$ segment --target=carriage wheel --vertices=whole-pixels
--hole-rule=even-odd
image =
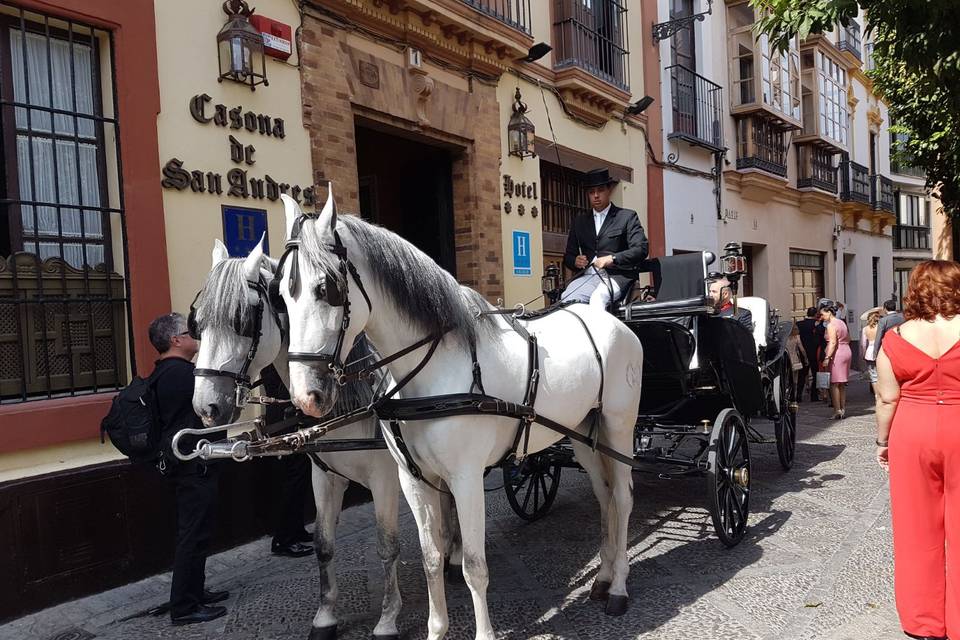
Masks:
[[[750,482],[750,462],[746,429],[743,419],[736,410],[729,408],[721,411],[714,424],[709,444],[707,480],[710,497],[710,511],[716,533],[725,546],[732,547],[739,543],[745,534],[749,512]]]
[[[534,521],[545,515],[552,505],[558,492],[561,470],[561,465],[544,452],[527,456],[520,464],[512,459],[505,462],[502,466],[505,492],[511,507],[520,518],[529,521]]]
[[[784,356],[780,374],[780,386],[781,408],[774,421],[778,457],[782,466],[785,471],[790,470],[794,461],[796,442],[797,399],[793,397],[795,393],[795,388],[792,369],[788,358]]]

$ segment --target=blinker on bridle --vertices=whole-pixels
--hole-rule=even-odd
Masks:
[[[304,362],[325,366],[334,376],[339,386],[345,385],[349,377],[345,372],[345,365],[340,357],[350,322],[349,279],[353,280],[363,296],[370,312],[372,306],[355,266],[347,257],[347,250],[341,240],[338,232],[333,229],[334,243],[327,248],[338,257],[339,280],[328,276],[324,278],[323,298],[332,307],[342,307],[343,311],[336,343],[332,353],[316,352],[288,352],[288,362]],[[307,219],[317,219],[317,214],[301,213],[294,223],[286,248],[279,261],[275,276],[269,286],[269,300],[273,309],[287,311],[280,290],[283,269],[288,257],[292,254],[288,291],[292,296],[299,283],[298,256],[302,226]],[[337,208],[334,203],[334,215]],[[344,285],[341,291],[340,282]]]
[[[234,319],[233,327],[237,334],[251,339],[251,343],[240,371],[236,372],[220,369],[194,368],[194,377],[221,377],[230,378],[235,381],[236,403],[238,407],[242,407],[249,392],[263,383],[262,378],[252,383],[248,371],[256,356],[262,334],[262,327],[264,308],[270,299],[268,287],[260,277],[257,281],[247,280],[247,286],[256,292],[258,300],[253,314],[249,314],[242,321],[239,308]],[[190,311],[187,321],[189,335],[198,341],[201,337],[201,332],[196,316],[196,302],[201,292],[199,291],[190,306]],[[270,310],[283,338],[284,330],[277,308],[272,305]]]

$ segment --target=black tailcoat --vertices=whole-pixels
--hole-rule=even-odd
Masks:
[[[648,242],[636,212],[612,204],[598,235],[595,228],[594,213],[582,214],[575,218],[570,230],[564,257],[564,264],[568,269],[579,272],[575,265],[576,256],[581,254],[591,258],[610,255],[614,256],[614,263],[606,268],[607,273],[612,276],[622,289],[631,281],[638,278],[640,266],[648,254]]]

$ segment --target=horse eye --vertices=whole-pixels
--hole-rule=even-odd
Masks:
[[[324,300],[326,296],[325,284],[321,283],[316,286],[314,291],[315,297],[319,300]]]

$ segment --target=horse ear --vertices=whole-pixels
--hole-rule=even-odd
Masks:
[[[302,215],[302,211],[298,203],[290,196],[286,194],[280,195],[284,205],[285,217],[285,238],[290,240],[293,228],[297,219]]]
[[[257,280],[259,275],[260,266],[264,255],[263,251],[264,233],[258,243],[244,260],[243,267],[244,272],[248,280]]]
[[[328,185],[327,199],[321,212],[319,218],[316,228],[325,233],[334,231],[337,221],[337,215],[336,206],[333,194],[332,185],[332,180]]]
[[[228,258],[229,254],[228,250],[221,240],[215,237],[214,241],[214,245],[211,256],[212,260],[212,264],[211,267],[215,266],[220,262]]]

